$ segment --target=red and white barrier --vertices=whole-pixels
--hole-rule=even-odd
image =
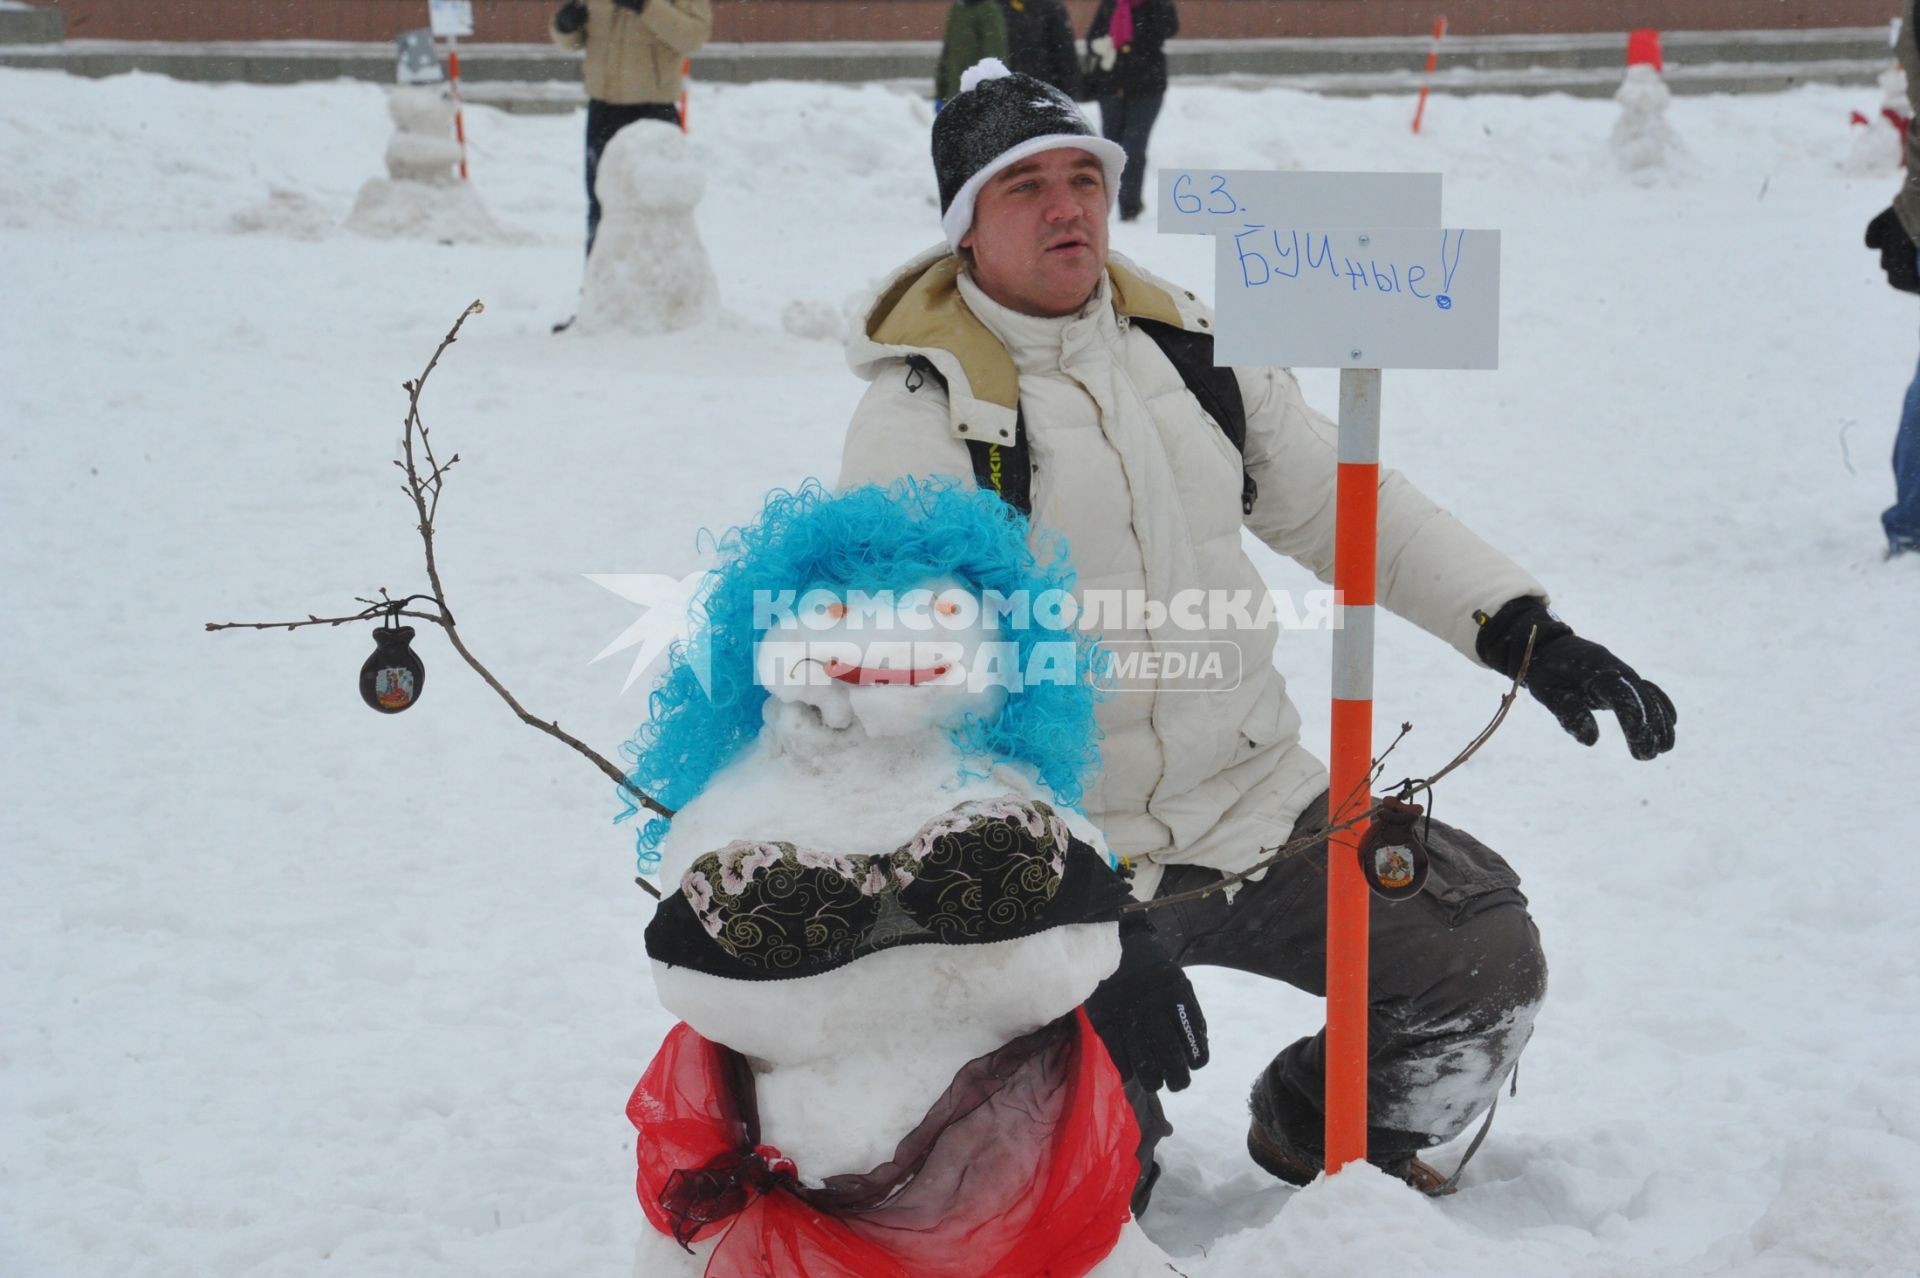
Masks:
[[[454,133],[460,149],[459,174],[463,181],[469,178],[467,146],[464,130],[463,107],[460,85],[459,58],[457,48],[450,40],[449,57],[449,82],[454,105]]]
[[[1443,16],[1436,19],[1428,56],[1425,66],[1425,79],[1421,88],[1411,130],[1418,135],[1421,129],[1426,104],[1429,96],[1432,78],[1437,68],[1438,56],[1447,30],[1447,19]]]

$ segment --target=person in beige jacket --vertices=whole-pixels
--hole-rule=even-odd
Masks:
[[[1099,620],[1109,649],[1229,651],[1232,668],[1213,681],[1168,678],[1120,687],[1100,705],[1103,775],[1088,791],[1087,813],[1134,868],[1136,895],[1163,898],[1205,886],[1262,859],[1262,849],[1325,828],[1328,772],[1300,741],[1301,719],[1273,662],[1279,622],[1246,606],[1267,592],[1241,541],[1243,527],[1329,581],[1334,557],[1335,431],[1282,368],[1232,369],[1246,432],[1238,449],[1167,352],[1211,337],[1212,315],[1192,293],[1108,252],[1107,222],[1124,153],[1093,134],[1073,102],[1033,78],[977,68],[933,122],[933,154],[947,243],[903,267],[883,286],[848,349],[852,368],[871,383],[846,432],[841,485],[941,474],[1002,485],[1001,463],[1025,453],[1034,534],[1064,533],[1074,558],[1080,596],[1139,601]],[[1433,868],[1419,895],[1373,908],[1369,1159],[1430,1193],[1451,1183],[1415,1155],[1460,1133],[1490,1104],[1528,1039],[1545,987],[1545,963],[1517,876],[1503,858],[1462,830],[1423,824]],[[1583,744],[1598,739],[1593,710],[1614,710],[1635,757],[1651,759],[1673,745],[1673,705],[1657,687],[1547,613],[1545,587],[1389,470],[1380,478],[1379,600],[1475,661],[1512,676],[1529,633],[1538,632],[1527,686]],[[1161,941],[1178,963],[1225,965],[1324,992],[1325,844],[1233,890],[1150,912]],[[1287,1046],[1254,1083],[1248,1149],[1272,1174],[1304,1184],[1323,1166],[1323,1033]],[[1157,1171],[1151,1148],[1169,1129],[1152,1086],[1130,1086],[1143,1134],[1136,1208],[1143,1207]],[[1111,1048],[1131,1031],[1095,1020]]]
[[[587,249],[590,254],[601,213],[594,182],[599,159],[611,136],[629,124],[643,120],[680,124],[678,101],[682,91],[682,63],[710,37],[712,21],[710,0],[566,0],[551,18],[550,35],[555,42],[568,50],[584,50],[583,77],[589,100],[586,126],[585,177],[588,198]]]

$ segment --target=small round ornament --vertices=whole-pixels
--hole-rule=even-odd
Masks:
[[[415,633],[413,627],[390,624],[373,631],[376,647],[361,669],[359,683],[361,695],[368,706],[384,714],[396,714],[408,709],[418,700],[424,685],[424,666],[409,644]]]
[[[1358,844],[1358,857],[1361,873],[1374,894],[1389,901],[1403,900],[1418,894],[1427,880],[1430,869],[1430,855],[1414,828],[1415,820],[1424,813],[1421,806],[1390,797],[1382,800],[1382,809]]]

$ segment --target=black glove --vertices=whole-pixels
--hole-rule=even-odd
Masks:
[[[587,26],[588,12],[583,0],[566,0],[554,17],[553,24],[555,30],[562,34],[573,34]]]
[[[629,10],[637,14],[643,11],[647,0],[614,0],[615,6]]]
[[[1121,957],[1117,970],[1097,987],[1084,1006],[1122,1077],[1152,1089],[1184,1090],[1191,1082],[1191,1071],[1205,1066],[1209,1059],[1206,1023],[1187,977],[1167,954],[1143,915],[1131,915],[1120,925]]]
[[[1518,672],[1531,630],[1538,629],[1525,680],[1527,689],[1556,716],[1562,727],[1584,745],[1594,745],[1600,736],[1593,710],[1613,710],[1635,759],[1650,760],[1674,747],[1676,712],[1672,702],[1658,686],[1644,679],[1602,645],[1577,637],[1572,629],[1552,615],[1538,597],[1522,597],[1510,601],[1491,618],[1478,614],[1482,627],[1475,646],[1482,660],[1511,679]]]
[[[1916,262],[1917,252],[1915,243],[1909,236],[1893,208],[1889,207],[1870,221],[1865,232],[1865,247],[1879,250],[1882,268],[1891,287],[1902,291],[1920,294],[1920,262]]]

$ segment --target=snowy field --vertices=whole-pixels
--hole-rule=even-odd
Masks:
[[[409,378],[469,300],[487,303],[431,381],[424,412],[456,467],[440,510],[440,560],[462,633],[526,705],[611,753],[643,713],[621,661],[588,664],[635,612],[581,574],[688,571],[700,532],[749,518],[765,490],[836,472],[840,431],[860,391],[833,340],[847,299],[937,235],[923,103],[878,87],[696,87],[692,122],[711,169],[699,224],[721,280],[723,315],[701,330],[650,340],[548,334],[573,308],[580,263],[580,119],[468,111],[477,192],[520,242],[461,246],[362,239],[340,226],[390,135],[381,90],[353,83],[267,88],[0,70],[0,654],[11,678],[0,720],[0,1275],[19,1277],[622,1275],[640,1228],[624,1099],[669,1023],[653,999],[640,939],[648,914],[610,786],[562,746],[525,728],[428,632],[423,705],[393,720],[370,714],[354,688],[370,628],[206,635],[201,623],[350,612],[355,594],[427,588],[393,457]],[[1552,963],[1552,988],[1519,1082],[1457,1197],[1430,1202],[1365,1169],[1296,1192],[1265,1178],[1244,1155],[1245,1088],[1272,1051],[1318,1023],[1316,1001],[1258,981],[1203,971],[1215,1063],[1172,1105],[1165,1175],[1144,1224],[1190,1275],[1887,1275],[1920,1273],[1920,951],[1912,921],[1920,560],[1880,560],[1891,435],[1917,349],[1915,303],[1886,289],[1859,235],[1898,177],[1847,175],[1848,110],[1876,108],[1869,89],[1675,100],[1686,157],[1650,185],[1621,177],[1606,146],[1615,105],[1563,98],[1436,99],[1415,138],[1409,99],[1343,100],[1176,85],[1153,144],[1165,165],[1443,171],[1448,223],[1505,232],[1502,370],[1386,377],[1385,456],[1550,585],[1562,614],[1666,687],[1681,711],[1676,752],[1636,765],[1613,731],[1586,752],[1528,700],[1437,808],[1505,852],[1523,873]],[[1380,723],[1414,722],[1393,773],[1431,772],[1488,718],[1501,683],[1401,622],[1381,630]],[[1296,634],[1281,649],[1313,741],[1325,741],[1327,636]],[[1211,293],[1206,244],[1117,226],[1118,249]],[[1263,556],[1276,585],[1306,584],[1297,567]],[[1302,379],[1331,411],[1334,374]]]

